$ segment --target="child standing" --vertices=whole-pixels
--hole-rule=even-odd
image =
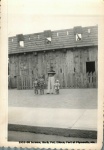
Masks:
[[[54,87],[55,85],[55,93],[58,94],[59,94],[60,85],[59,80],[56,80]]]
[[[33,83],[34,93],[36,96],[38,94],[38,90],[39,84],[37,79],[35,79]]]
[[[45,94],[44,93],[44,89],[45,83],[43,75],[41,75],[39,81],[40,94],[41,95]]]

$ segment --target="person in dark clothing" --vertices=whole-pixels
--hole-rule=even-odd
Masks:
[[[34,93],[36,96],[38,94],[38,90],[39,86],[38,79],[35,79],[33,83]]]
[[[40,95],[43,95],[44,93],[45,81],[43,77],[43,75],[41,75],[39,81],[39,83]]]

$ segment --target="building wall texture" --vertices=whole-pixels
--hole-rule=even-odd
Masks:
[[[10,37],[9,40],[9,74],[11,78],[11,83],[12,87],[19,87],[20,82],[26,86],[28,87],[28,83],[32,89],[32,83],[34,79],[39,77],[40,75],[44,75],[45,81],[47,86],[47,82],[48,78],[47,73],[51,65],[52,66],[53,66],[56,73],[55,79],[59,79],[61,86],[61,88],[80,87],[89,87],[87,84],[87,80],[84,84],[86,78],[87,68],[87,62],[93,62],[95,67],[93,72],[91,73],[95,73],[96,79],[97,81],[98,65],[98,41],[97,26],[93,26],[95,27],[77,27],[72,29],[55,31],[51,32],[52,31],[45,31],[42,33],[33,34],[29,35],[18,35],[15,37]],[[78,41],[76,41],[76,33],[81,33],[82,39]],[[25,46],[21,47],[19,45],[19,41],[23,41]],[[47,44],[47,37],[51,37],[51,42]],[[22,83],[22,80],[27,80],[29,81],[23,81],[26,83]],[[97,87],[97,82],[96,85],[90,87]],[[27,78],[23,79],[23,77]]]

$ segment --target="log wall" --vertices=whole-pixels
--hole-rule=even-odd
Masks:
[[[44,75],[46,84],[47,86],[47,82],[48,78],[47,73],[51,65],[53,66],[56,73],[56,79],[59,79],[61,86],[61,88],[68,88],[72,87],[77,88],[78,86],[78,81],[79,83],[80,81],[80,85],[84,82],[84,76],[86,76],[86,62],[89,62],[94,61],[95,63],[95,73],[97,77],[98,69],[98,62],[97,58],[98,54],[98,50],[97,46],[93,46],[91,47],[86,47],[74,48],[70,48],[66,50],[64,49],[54,50],[44,51],[40,51],[36,53],[32,52],[31,53],[13,54],[9,56],[9,69],[11,80],[11,87],[17,87],[21,86],[22,82],[19,81],[22,80],[23,80],[24,76],[26,81],[26,87],[29,83],[29,87],[32,88],[32,83],[34,78],[38,78],[42,73]],[[87,87],[87,83],[86,81],[86,86],[84,87]],[[83,87],[81,86],[79,86],[79,87]],[[97,88],[97,83],[96,86]],[[77,79],[77,83],[76,81]]]
[[[91,26],[87,27],[78,27],[70,29],[61,30],[53,31],[47,31],[50,35],[51,33],[51,43],[47,44],[46,43],[46,31],[40,33],[37,33],[25,35],[17,35],[13,37],[9,37],[9,46],[9,54],[21,53],[25,52],[38,51],[58,49],[65,48],[80,47],[87,46],[91,46],[98,45],[98,26]],[[76,41],[76,33],[80,33],[80,31],[82,35],[82,39],[80,41]],[[19,41],[21,38],[24,42],[24,47],[20,47],[19,45]],[[81,31],[79,30],[80,28],[81,30]],[[90,33],[89,31],[90,29]]]

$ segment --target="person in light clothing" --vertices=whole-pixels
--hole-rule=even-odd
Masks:
[[[55,72],[53,69],[53,67],[51,65],[50,71],[48,73],[48,87],[47,94],[53,94],[54,93],[54,89],[55,77],[54,77],[56,73]]]
[[[55,85],[54,83],[55,89],[55,94],[59,94],[60,85],[59,80],[56,80]]]

